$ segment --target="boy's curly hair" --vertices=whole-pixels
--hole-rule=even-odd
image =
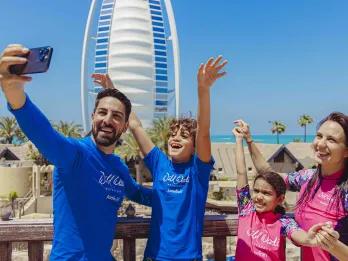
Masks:
[[[190,134],[192,138],[194,145],[195,145],[196,134],[197,128],[197,123],[196,119],[190,118],[181,118],[177,119],[172,119],[169,126],[169,137],[173,134],[171,133],[176,133],[180,128],[181,125],[183,129],[187,130]]]

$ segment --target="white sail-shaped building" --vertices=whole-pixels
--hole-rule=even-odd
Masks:
[[[90,127],[90,113],[88,104],[90,96],[98,92],[99,87],[89,87],[91,82],[88,68],[89,48],[93,48],[90,42],[92,37],[94,41],[94,66],[93,71],[97,73],[108,73],[116,87],[130,98],[134,109],[145,127],[151,126],[153,119],[168,116],[168,106],[172,96],[175,96],[175,112],[177,117],[179,110],[179,49],[174,16],[170,0],[113,0],[104,0],[100,3],[94,0],[91,5],[85,33],[81,71],[81,92],[83,123],[86,132]],[[173,72],[174,86],[170,87],[168,79],[169,72],[168,68],[169,56],[173,62]],[[95,36],[91,35],[94,17],[98,18]],[[169,44],[171,44],[172,53],[169,53]],[[97,10],[99,16],[94,16]]]

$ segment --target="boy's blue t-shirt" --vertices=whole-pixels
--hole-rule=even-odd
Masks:
[[[205,206],[209,184],[209,177],[214,163],[213,159],[208,163],[202,162],[195,154],[188,163],[175,164],[171,161],[167,157],[159,148],[155,147],[144,159],[145,163],[152,173],[153,181],[152,210],[151,229],[144,256],[159,260],[175,260],[198,259],[202,258],[202,248],[201,239],[203,230],[204,220]]]
[[[140,203],[150,205],[152,192],[139,186],[132,178],[127,167],[118,156],[111,154],[105,154],[99,150],[93,140],[89,137],[81,139],[66,138],[53,129],[47,119],[33,103],[27,97],[25,105],[16,111],[9,108],[16,118],[22,130],[46,158],[56,166],[53,175],[53,194],[54,236],[50,261],[60,260],[85,261],[113,260],[110,251],[115,232],[115,228],[117,221],[117,212],[123,199],[124,195]]]

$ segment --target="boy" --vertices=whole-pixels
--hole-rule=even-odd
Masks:
[[[144,160],[152,175],[153,179],[152,210],[151,229],[144,256],[144,260],[202,260],[202,249],[201,238],[203,229],[205,206],[208,189],[209,178],[214,162],[211,156],[210,127],[210,87],[226,73],[221,71],[228,61],[222,61],[221,55],[217,59],[210,58],[206,64],[201,64],[198,71],[198,111],[197,120],[186,118],[172,121],[170,125],[170,136],[168,140],[168,152],[170,159],[160,150],[156,147],[148,136],[134,113],[130,113],[129,128],[139,145],[144,156]],[[95,75],[96,82],[105,86],[105,78]]]

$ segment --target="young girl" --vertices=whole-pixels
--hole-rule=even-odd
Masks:
[[[286,185],[283,179],[279,174],[272,172],[267,172],[256,176],[253,185],[253,193],[251,197],[248,183],[243,146],[243,134],[240,128],[237,127],[232,130],[236,138],[236,156],[237,178],[237,192],[239,217],[238,230],[238,237],[236,255],[236,260],[285,260],[285,236],[292,240],[295,244],[309,246],[317,246],[317,241],[316,236],[319,230],[324,226],[331,226],[327,223],[320,223],[313,226],[306,232],[301,229],[293,219],[285,215],[285,210],[281,205],[285,197]]]

